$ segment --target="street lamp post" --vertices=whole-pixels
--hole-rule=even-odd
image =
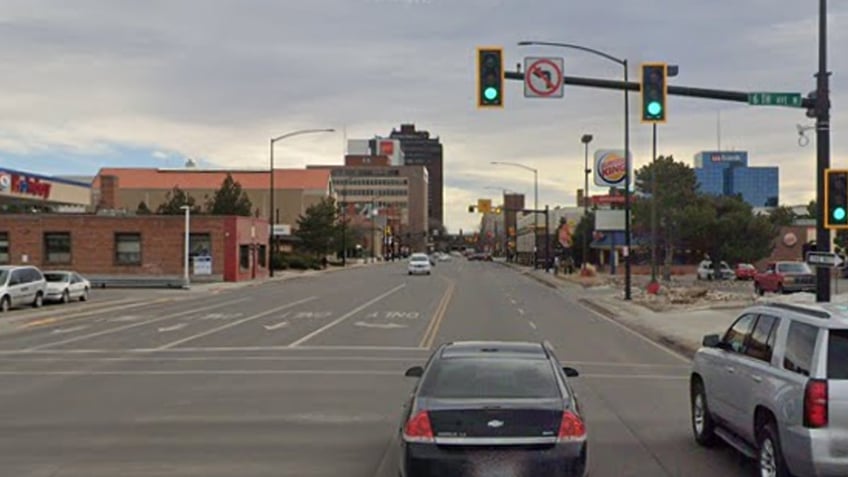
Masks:
[[[180,208],[185,211],[185,219],[184,242],[184,288],[190,288],[189,260],[190,248],[190,213],[191,207],[187,205],[184,205]]]
[[[504,234],[503,253],[503,257],[508,258],[509,252],[509,230],[507,218],[507,194],[512,193],[511,189],[495,186],[487,186],[486,189],[497,190],[502,191],[502,206],[503,228],[502,233]],[[496,234],[496,240],[497,238],[497,232]]]
[[[588,220],[589,190],[589,177],[592,171],[589,167],[588,157],[589,143],[593,140],[593,136],[589,134],[585,134],[581,137],[581,141],[584,145],[584,190],[583,194],[584,216],[584,220]],[[581,269],[585,271],[588,260],[588,232],[584,227],[582,254],[582,260]]]
[[[274,144],[281,140],[300,135],[329,132],[334,132],[334,129],[330,128],[326,129],[307,129],[290,132],[270,139],[270,186],[269,193],[270,199],[269,218],[271,233],[271,238],[272,242],[268,252],[269,276],[274,277],[273,257],[276,250],[277,241],[274,231],[276,218],[275,209],[275,202],[274,198],[275,184],[274,172],[275,168],[274,161]]]
[[[628,60],[617,58],[601,51],[574,44],[536,41],[520,41],[518,46],[549,46],[563,48],[574,49],[590,53],[604,58],[622,66],[625,86],[624,93],[624,140],[625,176],[625,251],[624,255],[625,263],[625,300],[631,300],[631,249],[630,219],[631,207],[630,186],[631,182],[630,157],[629,97]]]
[[[497,165],[504,165],[518,167],[533,172],[534,176],[534,269],[538,267],[538,230],[539,226],[538,221],[539,221],[538,212],[539,212],[538,205],[538,170],[534,168],[519,163],[494,161],[490,164]]]

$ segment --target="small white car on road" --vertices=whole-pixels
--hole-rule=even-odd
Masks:
[[[88,298],[88,294],[91,287],[90,282],[75,272],[69,271],[47,271],[43,273],[46,280],[47,287],[45,299],[48,301],[67,303],[74,299],[78,299],[85,302]]]
[[[408,275],[421,274],[431,275],[432,267],[429,255],[422,253],[415,253],[411,255],[408,265]]]

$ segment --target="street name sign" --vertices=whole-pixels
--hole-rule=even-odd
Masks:
[[[775,106],[798,107],[802,107],[802,97],[800,93],[759,92],[748,93],[748,102],[750,105],[761,106]]]
[[[828,268],[833,268],[841,266],[843,262],[840,256],[832,252],[808,252],[806,259],[807,264],[817,267]]]

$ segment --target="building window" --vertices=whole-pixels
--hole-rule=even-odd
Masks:
[[[8,232],[0,232],[0,264],[6,264],[10,263],[9,243]]]
[[[207,233],[191,233],[189,240],[189,255],[192,259],[197,256],[211,256],[211,234]]]
[[[250,245],[240,245],[239,250],[240,268],[243,270],[248,270],[250,267]]]
[[[259,254],[258,258],[259,266],[263,268],[267,267],[267,246],[265,245],[260,245],[259,248]]]
[[[44,234],[45,262],[53,264],[69,264],[71,261],[71,236],[69,232],[53,232]]]
[[[117,233],[115,236],[115,254],[116,263],[120,265],[139,265],[142,263],[141,258],[141,234],[137,233]]]

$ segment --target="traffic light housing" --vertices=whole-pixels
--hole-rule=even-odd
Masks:
[[[642,107],[642,122],[653,123],[665,123],[667,119],[667,84],[668,68],[666,63],[646,63],[641,65],[642,76],[641,85]]]
[[[825,227],[829,229],[848,229],[848,170],[842,170],[826,169],[825,174]]]
[[[503,48],[499,47],[477,47],[477,100],[478,108],[503,108],[504,77],[503,60]]]

